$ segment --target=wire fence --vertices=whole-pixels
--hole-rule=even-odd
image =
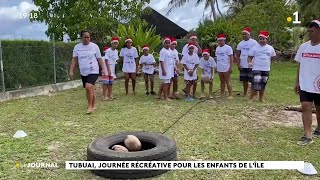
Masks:
[[[54,41],[34,40],[34,38],[17,39],[5,38],[2,36],[0,40],[0,92],[4,92],[14,90],[31,87],[54,84],[68,81],[68,77],[69,67],[73,49],[73,45],[67,43],[57,42],[59,45],[58,47]],[[79,79],[79,74],[77,71],[75,79]]]
[[[34,37],[30,38],[21,35],[24,39],[20,39],[3,38],[7,36],[0,36],[0,92],[4,92],[14,90],[38,86],[53,84],[69,81],[68,77],[70,64],[71,62],[73,48],[76,43],[56,42],[48,40],[34,40]],[[184,45],[188,43],[188,40],[178,40],[177,49],[181,54]],[[80,74],[77,67],[74,80],[80,79]],[[154,50],[157,52],[161,51],[162,45],[160,45]],[[120,65],[116,70],[118,72],[122,71]],[[203,45],[199,43],[201,47]]]

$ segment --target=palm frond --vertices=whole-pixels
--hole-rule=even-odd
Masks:
[[[171,7],[166,14],[167,15],[169,15],[172,11],[173,9],[184,6],[188,1],[189,3],[189,0],[171,0],[168,4],[168,6],[172,5],[174,6],[171,6]]]

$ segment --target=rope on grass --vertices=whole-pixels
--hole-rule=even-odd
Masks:
[[[161,133],[164,134],[169,130],[177,123],[186,115],[195,107],[199,104],[203,102],[208,101],[206,100],[208,99],[199,101],[194,105],[190,108],[184,113],[174,122],[163,132]]]
[[[194,108],[201,103],[205,102],[210,99],[204,99],[206,100],[201,100],[196,103],[196,104],[191,107],[184,113],[178,118],[163,132],[161,133],[164,134],[169,130],[176,124],[186,115]],[[214,92],[212,93],[214,94],[218,92],[219,91],[221,90],[219,89]],[[235,92],[240,92],[238,91],[232,91]]]

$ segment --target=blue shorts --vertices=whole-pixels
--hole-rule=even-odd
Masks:
[[[102,80],[103,85],[113,85],[113,80]]]
[[[180,75],[175,73],[174,74],[174,78],[178,77]]]

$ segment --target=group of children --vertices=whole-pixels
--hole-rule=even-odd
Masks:
[[[186,101],[194,101],[197,86],[198,76],[198,67],[202,70],[201,75],[201,98],[206,97],[204,92],[205,88],[205,84],[209,84],[209,92],[208,97],[212,99],[213,80],[215,72],[218,72],[221,84],[220,89],[221,96],[224,96],[226,85],[228,92],[228,99],[232,99],[232,88],[230,80],[230,76],[232,72],[233,60],[234,57],[232,47],[226,44],[226,34],[219,34],[217,37],[218,46],[215,51],[216,61],[210,54],[210,49],[204,49],[202,51],[196,40],[197,36],[191,35],[189,43],[185,45],[182,51],[182,58],[180,61],[178,51],[176,50],[177,40],[171,37],[163,37],[163,47],[160,52],[159,63],[159,78],[161,82],[158,93],[158,98],[168,101],[179,98],[178,87],[178,78],[181,70],[183,70],[185,85],[184,91],[187,97]],[[149,48],[146,44],[142,48],[143,54],[138,62],[139,55],[136,48],[132,46],[132,39],[128,38],[125,39],[125,46],[120,50],[120,58],[116,49],[119,43],[119,38],[113,37],[111,43],[111,47],[104,50],[105,54],[104,58],[106,62],[104,67],[109,72],[102,77],[103,85],[103,94],[104,100],[110,100],[114,99],[112,92],[112,86],[115,76],[115,66],[118,60],[123,63],[123,71],[125,78],[125,86],[126,94],[128,95],[129,80],[131,79],[133,92],[135,95],[136,75],[138,71],[138,64],[142,66],[146,88],[146,95],[156,95],[154,88],[154,74],[156,61],[152,54],[149,53]],[[264,90],[268,80],[271,59],[275,57],[275,51],[272,46],[267,44],[268,35],[268,31],[261,31],[259,35],[259,43],[250,37],[251,32],[250,28],[244,28],[242,32],[243,34],[243,39],[237,47],[237,57],[238,67],[240,71],[240,81],[243,81],[244,89],[244,95],[246,96],[248,89],[248,82],[252,82],[252,91],[249,99],[252,100],[259,90],[260,101],[263,101]],[[201,59],[197,54],[202,54]],[[171,84],[173,86],[170,94]]]

